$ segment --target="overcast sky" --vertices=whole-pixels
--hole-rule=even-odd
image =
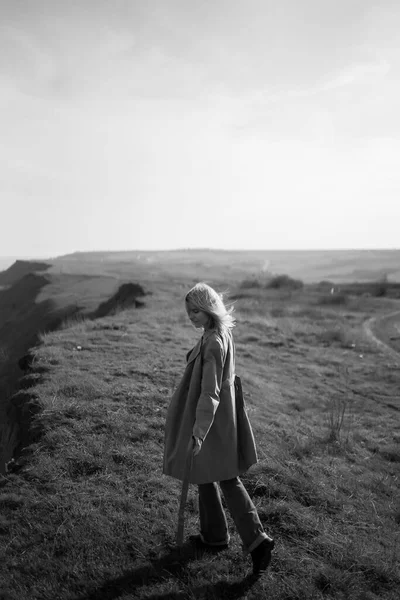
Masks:
[[[400,1],[392,0],[95,0],[0,0],[0,255],[52,256],[79,250],[114,249],[160,249],[194,247],[269,249],[280,248],[373,248],[400,247]]]

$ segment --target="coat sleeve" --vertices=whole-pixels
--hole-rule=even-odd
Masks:
[[[224,354],[223,348],[219,340],[214,339],[204,346],[204,350],[201,385],[201,391],[196,410],[196,417],[193,430],[193,435],[204,440],[213,422],[215,413],[219,404],[220,398],[220,392],[223,374]]]

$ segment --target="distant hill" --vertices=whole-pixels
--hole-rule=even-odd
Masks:
[[[32,261],[16,260],[10,267],[4,271],[0,272],[0,286],[7,286],[13,284],[23,277],[27,275],[36,272],[46,271],[52,266],[48,263]]]
[[[0,288],[10,285],[29,272],[47,272],[53,276],[79,275],[83,277],[111,277],[122,281],[138,280],[144,282],[150,276],[164,278],[165,274],[185,280],[202,280],[213,281],[222,279],[227,282],[236,281],[252,275],[269,274],[273,275],[285,274],[308,283],[315,283],[325,280],[335,283],[366,282],[374,282],[386,277],[393,282],[400,282],[400,249],[386,250],[220,250],[211,249],[179,249],[162,251],[143,251],[139,250],[115,251],[77,252],[44,261],[30,261],[18,260],[5,271],[0,272]],[[62,285],[65,293],[70,284],[65,281]]]
[[[230,279],[258,273],[285,274],[301,279],[307,283],[318,282],[322,280],[328,280],[335,283],[360,281],[376,281],[386,276],[392,281],[400,281],[400,249],[386,250],[375,249],[371,250],[242,250],[180,249],[163,251],[127,251],[109,252],[105,251],[93,252],[79,252],[59,257],[52,262],[72,271],[84,272],[86,264],[88,270],[96,268],[99,273],[103,270],[124,273],[125,269],[143,272],[151,270],[159,273],[184,276],[198,279],[218,276],[222,272]]]

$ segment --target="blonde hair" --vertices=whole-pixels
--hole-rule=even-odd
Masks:
[[[232,315],[234,309],[232,305],[228,308],[225,305],[223,299],[223,294],[218,293],[206,283],[200,282],[190,289],[185,298],[185,302],[189,302],[197,308],[208,315],[211,320],[211,328],[216,328],[220,334],[235,327],[235,319]]]

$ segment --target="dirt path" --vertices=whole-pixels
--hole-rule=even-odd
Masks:
[[[382,317],[375,317],[366,321],[363,326],[366,334],[372,340],[384,351],[400,362],[400,311],[396,311]]]

